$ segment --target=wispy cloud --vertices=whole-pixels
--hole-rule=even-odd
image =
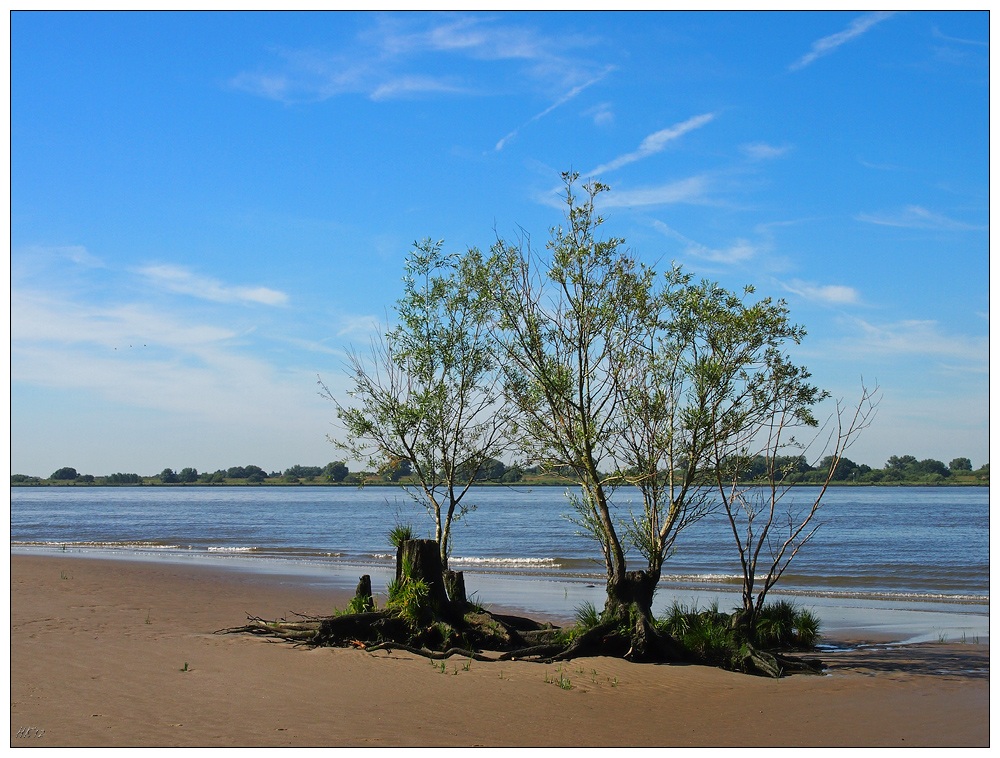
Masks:
[[[881,225],[897,227],[953,231],[988,231],[988,225],[976,225],[954,220],[940,214],[934,213],[920,206],[911,205],[898,212],[889,213],[883,212],[868,214],[859,214],[855,216],[856,220]]]
[[[701,175],[656,186],[620,191],[615,190],[602,194],[597,203],[602,207],[628,207],[685,203],[706,203],[708,200],[706,196],[710,185],[709,177]]]
[[[989,355],[989,346],[987,337],[945,333],[936,320],[906,320],[890,324],[876,325],[860,319],[851,319],[857,335],[847,343],[853,353],[877,354],[882,356],[919,355],[952,361],[957,360],[986,365]]]
[[[492,93],[497,61],[507,61],[516,67],[522,83],[541,88],[550,96],[556,92],[571,92],[567,99],[590,83],[604,66],[572,55],[573,49],[594,47],[597,41],[569,34],[558,37],[542,36],[532,27],[503,23],[495,17],[467,16],[440,21],[440,16],[382,16],[335,49],[297,49],[277,48],[270,51],[278,60],[268,67],[240,72],[228,81],[232,87],[260,96],[288,103],[322,100],[345,94],[362,94],[376,101],[432,95],[480,95]],[[429,73],[456,56],[491,64],[444,76]]]
[[[143,276],[156,286],[168,291],[217,302],[230,303],[234,302],[257,303],[267,305],[284,305],[288,299],[285,293],[264,287],[232,286],[223,284],[213,279],[197,275],[182,267],[169,265],[152,265],[138,269],[137,273]]]
[[[937,27],[932,27],[932,34],[936,37],[948,41],[962,44],[978,46],[989,46],[989,41],[972,40],[954,37],[943,34]]]
[[[613,69],[609,67],[598,76],[589,81],[575,87],[561,97],[551,105],[539,113],[535,115],[523,124],[507,134],[495,145],[495,151],[501,151],[507,142],[514,138],[521,129],[530,124],[544,117],[557,108],[575,97],[586,88],[598,82],[608,73]]]
[[[784,289],[808,300],[834,305],[852,305],[859,303],[859,297],[857,292],[854,288],[842,285],[820,285],[795,279],[787,283],[783,282],[779,283]]]
[[[879,170],[893,171],[904,170],[901,166],[890,164],[878,164],[869,162],[859,157],[858,160],[861,165],[868,168]]]
[[[854,19],[845,30],[820,39],[813,43],[811,51],[790,65],[789,70],[797,70],[807,66],[819,58],[832,52],[845,43],[863,34],[880,22],[892,16],[894,12],[883,12],[867,14]]]
[[[403,76],[380,85],[370,94],[370,99],[376,101],[417,96],[427,93],[458,94],[465,92],[465,88],[435,78],[424,76]]]
[[[585,175],[590,176],[595,176],[613,171],[623,166],[653,155],[664,150],[668,143],[680,137],[689,132],[704,126],[717,116],[713,113],[707,113],[693,117],[674,125],[651,134],[644,139],[637,150],[620,156],[607,163],[598,166]]]
[[[659,221],[654,219],[653,226],[664,235],[684,243],[684,253],[709,261],[717,263],[734,264],[745,262],[757,255],[759,248],[744,239],[738,239],[729,247],[722,249],[710,248],[687,237]]]
[[[753,160],[765,160],[777,158],[783,155],[791,150],[791,146],[786,145],[780,146],[774,146],[761,142],[742,144],[739,149],[747,157]]]
[[[583,117],[592,118],[595,125],[600,127],[609,126],[615,122],[615,116],[610,103],[605,102],[594,106],[582,112]]]

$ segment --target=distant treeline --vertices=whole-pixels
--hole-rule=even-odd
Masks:
[[[345,462],[335,461],[322,467],[295,465],[283,471],[267,471],[255,465],[239,466],[200,473],[192,466],[175,471],[167,467],[158,474],[145,476],[134,473],[116,473],[105,476],[81,474],[73,467],[60,468],[47,479],[21,474],[11,475],[11,485],[79,484],[88,485],[161,485],[328,484],[354,485],[388,483],[407,484],[413,479],[410,462],[403,460],[379,472],[351,472]],[[947,465],[935,459],[918,460],[914,455],[891,456],[883,468],[877,469],[841,457],[832,478],[834,484],[893,484],[989,484],[989,463],[973,471],[970,458],[955,458]],[[564,484],[570,473],[533,467],[506,466],[501,460],[489,459],[479,470],[475,480],[485,483]],[[813,467],[800,456],[774,459],[773,464],[784,475],[786,483],[823,484],[833,461],[829,456]],[[749,482],[766,478],[769,462],[763,456],[740,462],[742,480]]]

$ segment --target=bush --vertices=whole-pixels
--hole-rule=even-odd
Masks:
[[[74,480],[77,478],[78,474],[76,469],[71,467],[63,467],[54,472],[49,479],[56,480]]]

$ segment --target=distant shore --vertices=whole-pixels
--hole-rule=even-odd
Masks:
[[[214,483],[198,482],[165,484],[158,482],[146,482],[139,484],[118,484],[48,481],[34,483],[26,482],[12,482],[9,486],[30,488],[47,487],[121,488],[154,487],[174,488],[197,487],[213,488],[220,487],[314,487],[359,488],[359,484],[334,482],[297,482],[293,483],[274,480],[266,480],[259,483],[236,482]],[[844,482],[830,482],[829,487],[883,488],[892,487],[989,487],[989,481],[935,482],[910,482],[858,483]],[[573,481],[532,481],[511,483],[489,482],[476,482],[475,487],[571,487],[577,484]],[[371,482],[363,485],[365,487],[403,488],[417,486],[417,482]],[[793,487],[818,487],[823,485],[809,482],[800,482],[787,485]]]
[[[482,664],[453,659],[442,670],[415,656],[342,649],[305,649],[240,635],[215,635],[216,630],[241,624],[248,614],[275,619],[294,613],[323,615],[346,605],[349,593],[318,587],[299,576],[263,575],[217,568],[149,562],[13,555],[11,559],[11,744],[49,746],[119,745],[292,746],[578,746],[737,746],[949,746],[989,744],[989,644],[856,645],[837,639],[839,651],[823,651],[831,676],[793,676],[777,682],[699,666],[651,666],[604,658],[580,659],[557,667],[528,663]],[[567,690],[552,685],[560,673],[573,684]]]

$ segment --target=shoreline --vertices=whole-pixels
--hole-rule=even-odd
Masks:
[[[945,640],[989,641],[989,603],[950,598],[879,597],[862,593],[847,595],[796,592],[777,589],[770,594],[771,600],[786,599],[815,613],[821,620],[823,634],[830,638],[872,635],[895,643],[934,642]],[[246,573],[263,577],[281,575],[301,585],[352,594],[360,574],[370,574],[376,594],[384,593],[393,571],[390,563],[324,562],[275,556],[255,557],[236,552],[203,553],[114,550],[97,548],[67,550],[15,547],[11,554],[74,560],[99,560],[199,567],[209,571]],[[520,615],[544,615],[546,619],[564,625],[572,624],[578,607],[588,602],[600,608],[604,601],[603,577],[459,568],[465,572],[468,591],[487,605],[493,604]],[[725,611],[740,604],[738,585],[683,586],[663,580],[658,589],[653,608],[655,616],[663,613],[674,601],[688,606],[706,607],[717,602]]]
[[[317,585],[298,575],[266,574],[176,563],[11,555],[11,744],[25,744],[17,729],[45,730],[35,745],[402,746],[431,745],[989,745],[989,644],[888,645],[876,635],[837,638],[840,648],[818,653],[830,665],[828,677],[791,676],[776,682],[700,666],[644,665],[605,657],[569,661],[562,670],[536,663],[473,664],[468,671],[454,658],[444,672],[418,656],[274,644],[253,636],[212,634],[243,623],[247,614],[276,619],[294,612],[321,615],[346,605],[353,591]],[[551,685],[561,673],[573,682],[569,691]]]

